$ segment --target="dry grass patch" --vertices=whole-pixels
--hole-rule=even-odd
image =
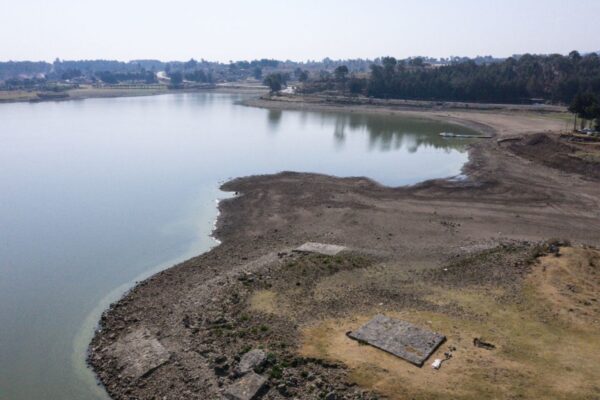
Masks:
[[[254,311],[261,312],[268,314],[278,314],[281,309],[278,304],[277,299],[278,295],[274,291],[268,290],[258,290],[253,293],[250,299],[250,310]]]
[[[25,101],[38,98],[35,92],[31,92],[18,90],[13,91],[0,91],[0,101]]]
[[[350,367],[352,377],[359,385],[375,390],[392,399],[429,399],[442,398],[465,399],[512,399],[516,398],[593,399],[600,397],[600,332],[597,325],[600,314],[597,301],[592,300],[600,293],[600,252],[588,249],[562,248],[562,257],[548,256],[540,258],[518,294],[483,287],[464,289],[434,288],[428,300],[441,306],[451,305],[458,311],[452,314],[412,309],[399,312],[390,309],[384,314],[408,321],[444,334],[449,338],[421,369],[393,356],[367,345],[363,345],[346,337],[345,332],[356,329],[371,318],[371,314],[348,319],[331,319],[303,329],[301,355],[341,361]],[[453,358],[444,364],[441,370],[435,371],[428,365],[436,358],[441,358],[450,345],[456,347]],[[495,350],[483,350],[472,345],[474,337],[481,337],[497,346]]]

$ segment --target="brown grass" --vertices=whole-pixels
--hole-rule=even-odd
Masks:
[[[26,101],[37,98],[37,96],[35,92],[22,91],[18,90],[12,91],[0,91],[0,102],[24,101]]]
[[[280,309],[277,303],[277,293],[273,291],[267,290],[258,290],[253,293],[250,299],[250,310],[254,311],[261,312],[268,314],[279,314]]]
[[[440,305],[452,304],[465,311],[454,317],[445,313],[414,310],[397,311],[387,310],[387,315],[408,320],[416,324],[445,334],[449,339],[431,358],[424,367],[419,369],[404,361],[367,345],[362,345],[346,337],[344,332],[356,329],[370,318],[371,314],[349,319],[329,320],[304,328],[301,352],[304,356],[317,357],[344,362],[351,370],[351,377],[361,386],[375,390],[393,399],[511,399],[515,398],[590,399],[600,398],[600,334],[598,328],[600,313],[597,300],[593,300],[600,292],[600,252],[588,249],[565,248],[561,257],[548,256],[541,258],[527,278],[519,295],[507,301],[505,291],[480,288],[461,290],[434,288],[429,300]],[[440,371],[433,370],[429,364],[436,358],[441,358],[450,345],[457,348],[452,359],[444,363]],[[473,347],[473,337],[482,337],[498,347],[491,351]]]

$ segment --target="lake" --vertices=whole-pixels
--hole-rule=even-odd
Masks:
[[[228,196],[218,190],[220,183],[234,177],[287,170],[324,173],[340,176],[366,176],[393,187],[458,174],[467,159],[464,141],[439,138],[438,132],[474,133],[467,129],[442,123],[388,116],[322,112],[272,111],[238,105],[244,96],[214,93],[193,93],[162,96],[0,105],[0,399],[78,399],[107,399],[85,362],[85,352],[101,312],[136,282],[159,270],[207,250],[217,243],[209,236],[217,215],[216,200]]]

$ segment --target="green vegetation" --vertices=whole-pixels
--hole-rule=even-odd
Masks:
[[[53,63],[35,62],[0,62],[0,89],[13,90],[43,90],[49,81],[75,85],[83,83],[111,85],[123,83],[154,84],[158,82],[157,73],[164,70],[170,78],[170,85],[175,88],[196,83],[206,84],[252,80],[265,83],[273,93],[282,90],[292,78],[302,84],[301,93],[331,92],[382,98],[395,98],[419,100],[516,103],[532,103],[545,102],[559,104],[571,104],[577,96],[592,95],[600,99],[600,57],[595,53],[582,55],[575,51],[567,55],[518,55],[503,60],[490,57],[437,59],[418,57],[401,60],[391,57],[373,59],[333,60],[326,58],[320,61],[295,62],[265,59],[224,63],[199,60],[164,62],[157,60],[137,60],[126,62],[107,60],[90,60],[66,61],[57,59]],[[580,118],[590,121],[589,112],[578,112]]]
[[[176,72],[170,72],[168,75],[170,79],[170,87],[174,88],[178,88],[182,85],[183,81],[183,73],[179,71],[174,71]]]
[[[277,92],[281,90],[287,83],[288,77],[286,74],[278,73],[273,73],[266,76],[263,82],[263,84],[269,87],[271,92]]]
[[[568,110],[574,114],[575,114],[574,129],[576,131],[577,123],[577,117],[579,117],[581,121],[581,128],[583,129],[587,120],[595,120],[596,129],[600,129],[600,101],[599,97],[591,93],[578,93],[573,100]]]
[[[304,91],[309,92],[331,90],[344,81],[343,89],[353,93],[359,93],[378,98],[401,98],[405,99],[516,103],[535,101],[569,104],[580,93],[592,93],[600,96],[600,57],[595,53],[582,56],[574,50],[567,56],[557,55],[526,55],[511,57],[505,60],[479,64],[472,60],[456,62],[445,65],[431,65],[421,58],[398,60],[392,57],[384,57],[379,64],[372,63],[370,75],[361,77],[356,75],[346,80],[347,70],[340,66],[335,69],[334,77],[322,75],[304,87]]]
[[[150,84],[157,83],[156,75],[153,72],[144,70],[137,72],[114,72],[106,71],[98,72],[94,75],[101,81],[110,84],[117,84],[121,82],[134,82]],[[67,79],[83,76],[80,70],[70,70],[62,74],[70,77]]]

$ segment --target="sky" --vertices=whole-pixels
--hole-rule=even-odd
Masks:
[[[125,61],[134,59],[187,60],[191,58],[223,62],[263,58],[288,59],[295,61],[349,58],[372,58],[388,55],[403,58],[414,56],[436,57],[490,55],[501,57],[526,53],[567,53],[575,48],[583,52],[600,50],[600,25],[596,22],[600,11],[600,0],[289,0],[161,0],[0,0],[0,61],[15,60],[92,59],[116,59]]]

